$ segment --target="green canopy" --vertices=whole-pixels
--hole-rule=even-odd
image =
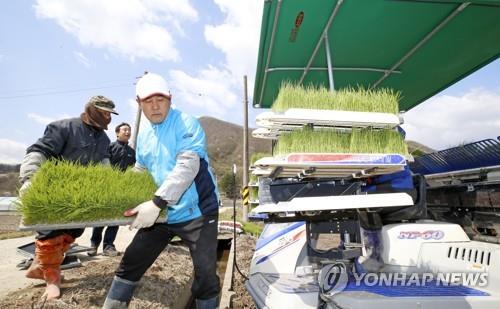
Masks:
[[[443,0],[439,1],[420,0],[269,0],[264,4],[256,78],[253,99],[254,107],[268,108],[272,105],[282,82],[287,81],[326,86],[333,84],[335,89],[351,86],[376,87],[387,87],[401,92],[400,110],[408,110],[435,94],[494,60],[500,56],[500,0],[466,1]]]

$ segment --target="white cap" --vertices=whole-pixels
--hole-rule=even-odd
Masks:
[[[149,97],[156,94],[163,95],[171,99],[170,91],[168,90],[167,83],[164,78],[157,74],[151,73],[147,73],[141,77],[138,81],[136,85],[136,96],[141,100]]]

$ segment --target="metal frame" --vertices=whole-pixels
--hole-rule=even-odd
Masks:
[[[278,0],[277,9],[276,7],[275,15],[272,32],[271,37],[270,45],[266,61],[266,65],[264,73],[263,81],[262,85],[261,94],[260,92],[259,106],[261,105],[264,92],[267,79],[267,71],[269,67],[270,60],[274,44],[274,39],[275,35],[281,7],[282,4],[282,0]]]
[[[333,69],[332,64],[330,47],[329,45],[327,32],[325,32],[324,35],[325,53],[326,51],[327,64],[328,70],[329,86],[330,92],[334,92],[335,88],[334,89]]]
[[[343,4],[344,0],[338,0],[338,1],[327,23],[324,28],[323,33],[319,40],[318,41],[314,50],[299,81],[300,84],[302,84],[305,77],[309,70],[322,42],[330,27],[342,4]]]
[[[396,70],[391,71],[388,69],[371,68],[365,67],[337,67],[333,66],[332,69],[338,71],[358,71],[379,72],[384,73],[389,72],[389,74],[400,74],[403,72]],[[282,71],[301,71],[305,70],[305,67],[276,67],[274,68],[269,68],[265,71],[267,72]],[[309,71],[322,71],[330,69],[327,67],[311,67],[310,66]]]
[[[421,40],[407,53],[395,64],[391,68],[388,72],[384,73],[384,74],[372,87],[372,89],[376,87],[389,76],[391,72],[397,68],[413,55],[417,50],[421,47],[441,29],[459,13],[465,9],[470,3],[463,3],[457,8],[449,15]]]

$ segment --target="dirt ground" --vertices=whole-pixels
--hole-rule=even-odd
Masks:
[[[89,261],[84,263],[84,267],[63,270],[64,279],[62,286],[62,294],[61,299],[54,302],[44,303],[40,300],[45,288],[43,281],[38,281],[24,288],[13,291],[0,299],[0,308],[59,308],[63,309],[76,308],[101,308],[110,285],[116,268],[121,257],[115,257]],[[177,305],[186,301],[190,293],[192,265],[188,249],[182,246],[169,246],[160,256],[142,279],[129,308],[180,308]],[[237,238],[237,263],[243,273],[248,275],[251,260],[257,239],[253,236],[242,235]],[[244,279],[235,271],[234,286],[235,294],[232,300],[232,308],[255,308],[253,301],[244,286]],[[219,274],[222,280],[223,275]]]
[[[117,257],[90,262],[84,266],[63,271],[64,279],[62,286],[62,295],[60,299],[53,302],[44,303],[40,300],[45,288],[43,282],[9,294],[0,301],[0,308],[101,308],[113,278],[115,270],[121,258]],[[192,267],[187,248],[180,246],[169,246],[160,256],[142,279],[130,304],[130,308],[170,308],[183,297],[188,297]]]
[[[248,276],[250,266],[257,239],[256,237],[247,235],[238,236],[236,244],[236,259],[238,266],[244,275]],[[252,299],[245,287],[245,281],[243,277],[235,270],[234,284],[233,288],[235,292],[232,301],[232,308],[256,308]]]
[[[111,258],[101,257],[96,260],[81,256],[84,266],[63,271],[64,279],[62,286],[62,294],[61,299],[50,303],[44,303],[39,300],[45,289],[44,281],[33,281],[24,279],[20,280],[34,283],[26,285],[22,288],[8,288],[0,299],[0,308],[101,308],[121,257]],[[175,304],[183,303],[190,293],[192,265],[187,248],[180,246],[169,246],[160,256],[142,279],[129,308],[176,308]],[[243,273],[247,275],[257,239],[256,237],[248,235],[239,235],[237,241],[237,263]],[[244,286],[244,279],[235,271],[235,277],[234,286],[235,294],[232,300],[232,308],[255,308],[253,301]],[[122,227],[117,238],[117,248],[122,252],[133,235],[128,229]],[[5,256],[0,255],[2,261],[14,265],[23,258],[19,255]],[[1,270],[14,272],[23,278],[25,271],[19,272],[12,265]],[[87,245],[86,237],[77,240],[83,245]],[[18,226],[13,217],[13,222],[3,222]],[[12,280],[17,279],[6,276],[5,280]],[[31,241],[24,237],[22,243]],[[84,235],[90,236],[90,229]],[[16,241],[12,239],[3,242]],[[222,281],[223,275],[219,274]]]

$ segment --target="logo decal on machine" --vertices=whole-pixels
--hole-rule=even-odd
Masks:
[[[423,232],[417,231],[401,231],[398,237],[398,239],[414,239],[433,240],[438,240],[442,239],[445,235],[445,233],[441,230],[428,230]]]

